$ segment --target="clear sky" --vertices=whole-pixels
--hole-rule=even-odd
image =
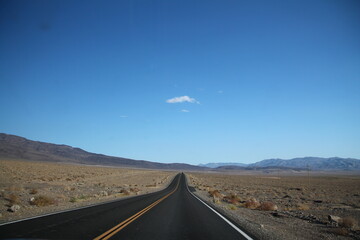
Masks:
[[[179,162],[195,164],[211,162],[238,162],[249,163],[269,158],[289,158],[307,156],[330,157],[334,156],[360,158],[360,1],[343,0],[275,1],[179,0],[66,1],[0,0],[0,132],[22,136],[34,140],[71,145],[95,153],[161,162]]]

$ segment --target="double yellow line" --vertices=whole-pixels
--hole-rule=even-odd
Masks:
[[[161,198],[142,210],[125,220],[117,225],[94,239],[95,240],[106,240],[110,238],[128,225],[137,219],[151,209],[157,205],[162,201],[174,193],[178,188],[180,180],[180,176],[176,187],[173,191]]]

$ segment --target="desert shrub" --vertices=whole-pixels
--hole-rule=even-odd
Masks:
[[[8,200],[10,204],[15,204],[19,203],[20,200],[18,196],[14,194],[11,194],[7,196],[6,200]]]
[[[350,217],[344,217],[346,218],[341,218],[343,219],[339,222],[339,226],[346,228],[352,228],[356,226],[357,224],[356,220],[354,218]]]
[[[214,191],[210,191],[208,192],[211,197],[213,198],[213,202],[216,203],[220,203],[223,198],[223,195],[217,190],[212,190]]]
[[[119,191],[121,192],[120,193],[124,194],[125,195],[130,195],[130,192],[128,190],[124,189],[123,189]]]
[[[232,204],[236,205],[240,203],[239,202],[242,200],[235,194],[230,194],[224,197],[224,201],[225,201]]]
[[[85,195],[81,195],[79,196],[74,197],[74,196],[70,198],[70,199],[69,201],[73,203],[86,200],[86,199],[90,197]]]
[[[36,189],[31,189],[29,193],[32,194],[37,194],[38,192],[38,190]]]
[[[217,190],[211,190],[213,191],[209,191],[209,195],[212,197],[223,198],[223,195]]]
[[[273,204],[275,203],[269,202],[264,202],[260,204],[259,209],[265,211],[276,211],[278,209],[277,205]]]
[[[254,198],[253,198],[249,200],[244,203],[244,207],[251,209],[255,209],[259,207],[260,207],[261,204]]]
[[[140,191],[138,188],[130,188],[130,192],[135,192],[136,193]]]
[[[37,196],[39,197],[35,197],[30,203],[31,205],[40,206],[46,206],[50,205],[55,204],[55,200],[53,198],[46,196]]]

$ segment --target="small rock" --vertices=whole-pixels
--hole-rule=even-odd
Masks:
[[[16,211],[20,210],[20,206],[18,205],[15,205],[11,206],[8,210],[8,211],[13,212],[18,212]]]
[[[263,224],[262,224],[260,224],[260,228],[262,228],[263,230],[264,226]]]
[[[332,215],[328,215],[328,220],[331,222],[337,223],[337,224],[341,221],[341,217],[336,216]]]
[[[32,202],[34,202],[35,198],[33,197],[31,197],[29,201]]]

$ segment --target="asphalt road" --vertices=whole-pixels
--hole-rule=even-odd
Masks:
[[[28,238],[37,239],[94,239],[98,240],[115,239],[205,239],[250,239],[243,235],[238,227],[233,223],[228,222],[191,194],[188,188],[184,174],[178,174],[167,188],[158,192],[112,202],[95,206],[27,220],[0,226],[0,239],[9,239],[13,238],[24,239]]]

